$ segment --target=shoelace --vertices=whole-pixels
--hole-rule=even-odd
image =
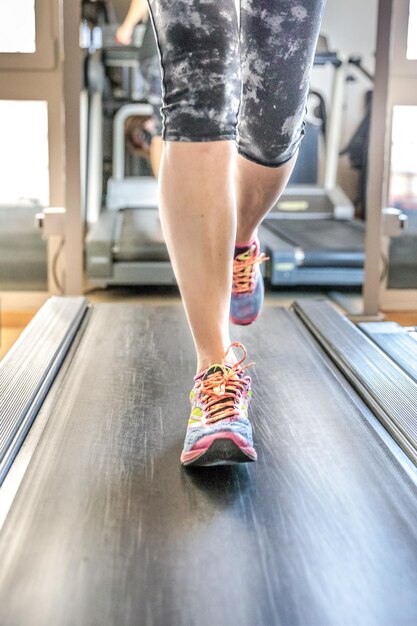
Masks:
[[[232,293],[233,295],[240,294],[253,290],[255,283],[255,275],[254,270],[256,265],[257,265],[270,259],[263,252],[258,255],[250,253],[255,248],[251,248],[245,253],[240,254],[234,259],[233,266],[233,282]]]
[[[238,404],[241,395],[244,390],[250,383],[250,378],[247,376],[241,377],[242,372],[255,364],[252,362],[242,367],[242,365],[247,356],[247,352],[244,346],[238,342],[234,342],[228,348],[224,356],[224,361],[232,347],[240,348],[244,354],[243,358],[235,364],[229,368],[225,367],[209,375],[206,379],[202,378],[199,390],[201,394],[207,423],[211,423],[226,418],[239,417]]]

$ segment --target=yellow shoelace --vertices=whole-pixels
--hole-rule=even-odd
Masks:
[[[255,364],[252,362],[242,367],[242,365],[247,356],[247,352],[243,345],[238,342],[234,342],[228,348],[224,356],[225,361],[231,348],[235,347],[241,349],[244,353],[243,358],[232,366],[227,368],[223,365],[218,365],[219,369],[211,374],[205,379],[201,379],[201,384],[198,390],[201,395],[201,401],[203,405],[206,416],[205,422],[210,423],[226,418],[239,417],[238,405],[241,394],[251,380],[245,377],[241,378],[242,372]]]
[[[270,259],[263,252],[258,255],[254,254],[255,248],[253,245],[248,251],[236,256],[233,263],[233,281],[232,294],[235,295],[244,293],[253,290],[255,286],[255,266]]]

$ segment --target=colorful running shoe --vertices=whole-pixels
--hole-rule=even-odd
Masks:
[[[233,323],[241,325],[248,325],[255,321],[258,317],[261,311],[264,299],[264,285],[263,278],[261,273],[260,264],[269,258],[264,253],[260,253],[260,247],[258,237],[254,242],[247,250],[237,254],[234,259],[233,268],[233,278],[231,302],[230,314],[230,318]]]
[[[231,366],[226,363],[213,365],[195,377],[195,384],[190,394],[191,411],[180,462],[185,466],[204,466],[227,465],[256,460],[257,454],[253,446],[252,429],[248,416],[248,405],[252,394],[250,377],[244,374],[244,370],[255,364],[242,365],[246,357],[246,350],[241,343],[231,343],[224,357],[225,361],[232,346],[244,351],[244,357],[237,363]]]

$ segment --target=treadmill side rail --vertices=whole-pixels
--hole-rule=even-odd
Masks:
[[[327,302],[323,300],[295,302],[294,309],[332,359],[403,450],[416,465],[417,463],[417,383],[408,374],[348,319],[339,313]]]
[[[53,296],[44,304],[0,363],[0,484],[2,483],[40,408],[45,397],[70,346],[87,309],[88,303],[84,297],[59,297]]]
[[[367,322],[358,324],[364,333],[369,337],[417,383],[417,343],[410,333],[409,329],[405,328],[394,322]]]

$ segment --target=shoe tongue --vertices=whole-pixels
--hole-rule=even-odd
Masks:
[[[217,372],[224,372],[230,370],[231,368],[225,364],[226,365],[217,364],[215,364],[208,368],[203,377],[203,380],[207,379],[209,376]]]
[[[224,365],[219,364],[215,364],[208,368],[202,378],[203,381],[207,379],[211,375],[220,372],[224,373],[229,372],[232,368],[231,366],[225,363]],[[214,410],[213,415],[216,415],[219,411],[223,410],[224,405],[230,401],[228,397],[219,397],[216,404],[217,408]],[[220,391],[220,395],[222,395],[226,392],[227,388],[226,386],[221,393]]]
[[[250,257],[258,252],[258,245],[256,241],[249,245],[240,247],[235,246],[234,258],[242,256],[245,257],[249,254]]]

